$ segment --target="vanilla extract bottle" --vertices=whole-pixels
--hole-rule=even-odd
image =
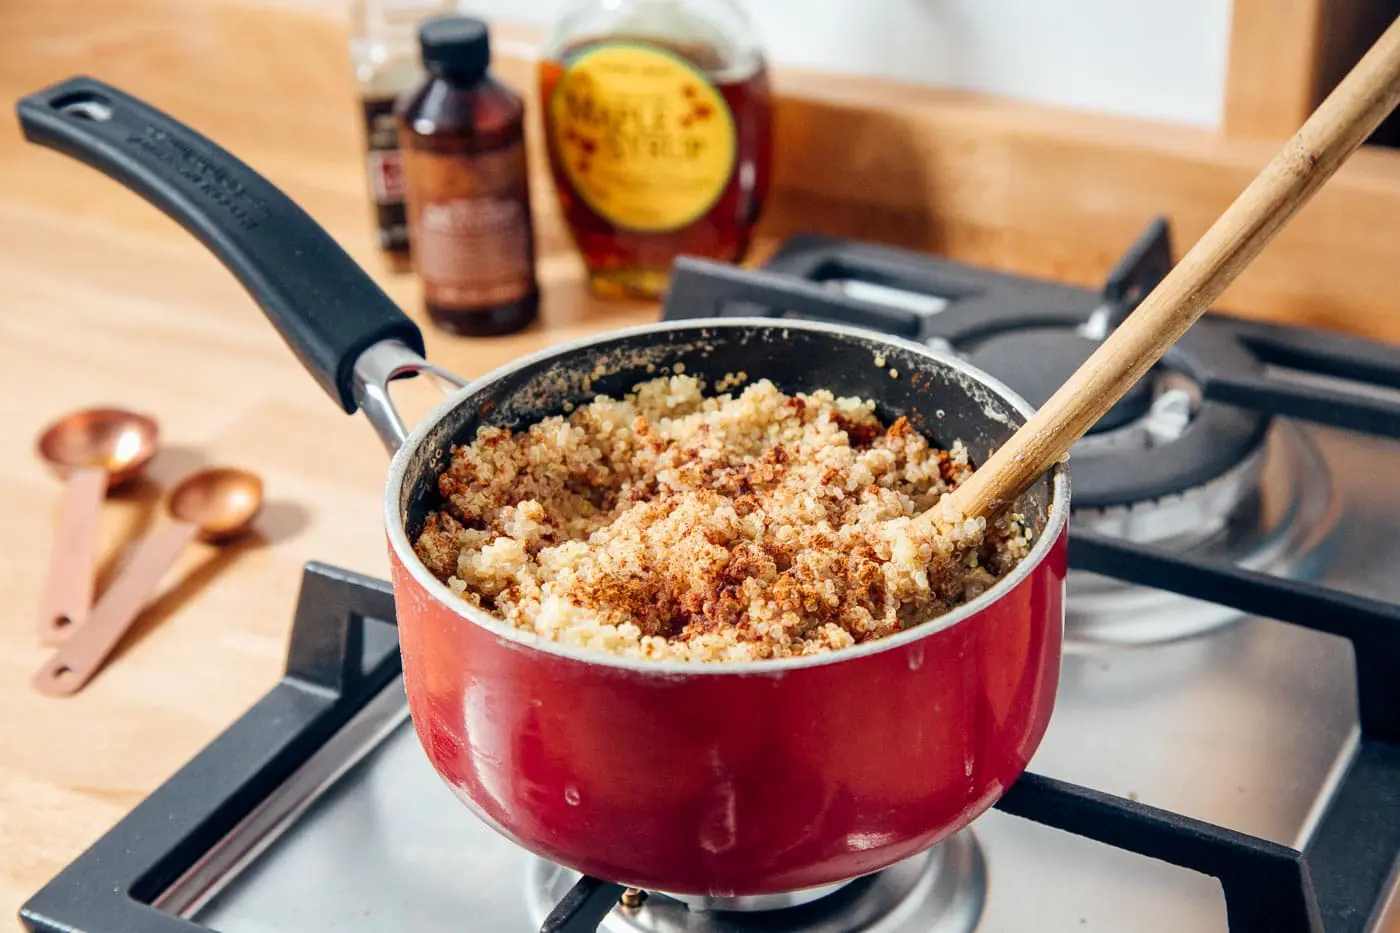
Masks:
[[[413,267],[421,282],[426,310],[433,323],[447,331],[464,336],[492,336],[522,329],[536,319],[539,301],[524,132],[524,105],[518,95],[489,75],[491,53],[487,25],[470,17],[448,17],[428,21],[420,30],[421,57],[429,78],[414,92],[403,97],[397,108],[398,134],[403,155],[408,228],[413,250]]]

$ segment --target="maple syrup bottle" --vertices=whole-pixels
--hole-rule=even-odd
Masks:
[[[744,13],[730,0],[576,0],[562,14],[545,46],[540,67],[540,86],[549,162],[562,213],[586,264],[592,291],[602,297],[656,298],[664,292],[674,258],[682,254],[735,262],[746,253],[768,189],[771,152],[771,110],[769,80],[764,54]]]
[[[417,90],[400,98],[395,111],[403,162],[407,216],[414,268],[421,280],[427,313],[436,325],[455,334],[484,337],[519,330],[536,319],[539,301],[524,135],[524,107],[520,98],[489,75],[490,49],[486,23],[470,17],[447,17],[426,21],[419,30],[422,60],[429,77]]]

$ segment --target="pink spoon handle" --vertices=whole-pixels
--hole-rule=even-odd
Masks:
[[[34,687],[47,695],[69,695],[81,689],[97,671],[128,630],[156,587],[182,551],[197,535],[200,526],[190,522],[170,521],[157,529],[142,542],[119,577],[107,590],[95,606],[85,625],[60,644],[54,654],[33,678]]]
[[[42,645],[56,645],[88,618],[94,593],[97,529],[108,480],[107,471],[100,467],[84,467],[73,470],[64,483],[46,581],[40,605],[37,633]]]

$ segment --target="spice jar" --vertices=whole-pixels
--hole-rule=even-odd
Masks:
[[[765,56],[745,14],[731,0],[579,0],[565,9],[545,46],[540,67],[540,85],[549,161],[562,213],[584,258],[592,290],[598,295],[655,298],[665,290],[673,260],[682,254],[735,262],[746,253],[768,189],[771,146],[771,102]]]
[[[539,300],[524,135],[524,104],[517,95],[489,75],[490,49],[487,24],[472,17],[447,17],[426,21],[419,31],[422,62],[429,76],[418,89],[402,97],[395,110],[404,167],[406,205],[414,268],[421,281],[426,309],[434,324],[456,334],[482,336],[511,332],[527,326],[537,315]]]

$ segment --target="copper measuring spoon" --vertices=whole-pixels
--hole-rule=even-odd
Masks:
[[[49,425],[37,438],[37,451],[53,473],[65,482],[38,619],[38,636],[42,644],[54,645],[88,618],[95,586],[96,534],[102,501],[108,490],[136,478],[156,452],[159,434],[157,422],[146,416],[119,408],[94,408],[74,412]]]
[[[210,468],[192,474],[173,489],[166,503],[170,520],[144,538],[119,577],[95,605],[86,623],[65,640],[34,678],[34,687],[48,695],[68,695],[77,691],[90,680],[133,623],[147,599],[184,548],[197,538],[209,543],[223,543],[245,532],[262,508],[263,484],[257,474],[234,468]]]

